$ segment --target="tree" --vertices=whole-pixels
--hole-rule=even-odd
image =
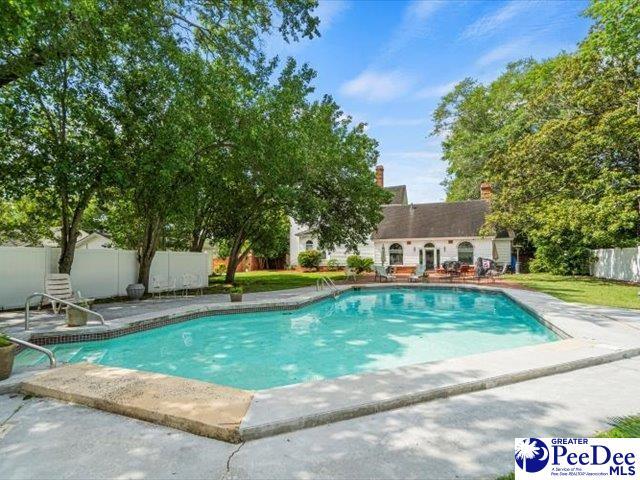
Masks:
[[[536,250],[536,258],[532,268],[566,274],[587,273],[592,248],[619,246],[637,243],[640,230],[640,136],[638,51],[624,49],[621,43],[640,33],[635,2],[620,1],[594,2],[588,11],[596,20],[595,26],[573,55],[563,54],[542,62],[525,61],[510,65],[504,74],[487,86],[465,82],[444,98],[434,116],[437,133],[445,134],[444,157],[449,164],[448,194],[451,199],[474,198],[480,182],[489,180],[494,186],[492,212],[487,219],[486,231],[499,226],[511,228],[531,241]]]
[[[209,2],[194,0],[161,1],[155,0],[110,2],[67,2],[60,0],[3,3],[0,19],[0,119],[4,128],[0,149],[4,153],[0,165],[7,174],[10,194],[15,199],[40,193],[46,204],[46,209],[56,213],[61,223],[59,271],[69,273],[72,266],[79,226],[87,207],[99,191],[119,182],[129,169],[119,164],[120,127],[110,116],[114,99],[110,94],[112,84],[120,81],[117,75],[127,71],[125,62],[151,47],[163,49],[169,57],[173,48],[201,58],[228,58],[250,63],[256,55],[259,36],[277,27],[286,40],[316,36],[318,19],[310,14],[317,2],[310,0],[296,0],[289,2],[266,0]]]
[[[285,2],[274,0],[255,0],[247,1],[223,0],[212,2],[201,0],[120,0],[116,2],[69,2],[62,0],[26,0],[4,2],[0,8],[0,88],[31,75],[40,68],[70,57],[108,57],[119,50],[121,44],[153,42],[159,36],[170,36],[176,43],[183,44],[191,49],[200,49],[217,57],[221,56],[249,58],[256,53],[256,40],[263,34],[276,28],[287,41],[303,37],[312,38],[317,35],[319,19],[310,14],[317,5],[317,0],[292,0]]]
[[[52,211],[61,223],[60,242],[61,252],[58,264],[60,273],[70,272],[83,213],[102,184],[108,183],[114,163],[112,152],[116,131],[107,109],[109,101],[104,88],[105,83],[106,63],[101,59],[66,56],[57,62],[52,62],[0,91],[0,120],[5,134],[0,142],[3,153],[0,166],[6,174],[4,188],[13,198],[30,197],[39,201],[43,210]]]
[[[275,84],[270,84],[268,80],[272,75],[273,64],[265,65],[251,78],[251,88],[241,91],[233,132],[210,191],[218,201],[211,204],[209,224],[207,228],[215,239],[224,239],[229,246],[229,259],[226,281],[233,284],[236,267],[251,250],[264,251],[281,242],[282,220],[285,215],[308,226],[318,235],[321,248],[327,249],[339,244],[355,246],[364,242],[381,219],[381,204],[388,200],[388,193],[374,184],[372,168],[377,159],[376,142],[365,134],[363,125],[353,126],[330,97],[311,103],[307,98],[314,72],[305,66],[298,68],[293,60],[288,61]]]

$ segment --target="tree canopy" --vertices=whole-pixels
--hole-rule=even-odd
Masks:
[[[251,250],[268,254],[282,253],[291,217],[317,232],[322,248],[362,243],[381,219],[381,206],[388,194],[374,184],[372,168],[377,158],[377,142],[366,135],[364,125],[354,125],[330,96],[311,101],[315,73],[309,66],[265,58],[260,47],[263,35],[277,29],[286,41],[317,36],[318,18],[313,15],[316,0],[224,0],[213,2],[198,0],[153,0],[110,2],[33,1],[4,3],[0,17],[0,120],[4,134],[0,140],[0,166],[6,174],[0,187],[0,235],[12,235],[25,224],[19,205],[44,220],[21,237],[34,243],[44,230],[61,226],[59,272],[71,272],[79,229],[91,227],[108,230],[116,246],[137,249],[140,266],[138,280],[148,286],[151,263],[159,246],[200,251],[207,240],[228,245],[231,254],[227,280],[233,282],[236,266]]]
[[[536,248],[536,258],[531,267],[561,273],[584,273],[588,267],[591,248],[621,246],[636,243],[640,229],[640,56],[640,49],[628,47],[637,44],[640,37],[639,7],[636,1],[594,1],[586,13],[594,19],[594,27],[573,55],[564,53],[541,62],[527,59],[511,64],[499,78],[486,86],[467,78],[443,98],[434,114],[435,134],[444,135],[443,156],[448,165],[447,191],[449,200],[476,198],[481,181],[491,181],[494,187],[493,212],[489,217],[487,227],[498,225],[519,231]]]

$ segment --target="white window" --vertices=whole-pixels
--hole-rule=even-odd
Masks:
[[[403,265],[403,249],[401,245],[397,243],[393,243],[389,248],[389,257],[390,265]]]
[[[461,242],[458,246],[458,262],[465,263],[472,266],[474,259],[473,246],[470,242]]]

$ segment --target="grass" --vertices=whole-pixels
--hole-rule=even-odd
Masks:
[[[596,437],[605,438],[640,438],[640,416],[630,416],[628,417],[620,417],[612,419],[610,423],[612,428],[596,435]],[[495,480],[514,480],[515,476],[514,472],[510,472],[510,473],[499,477]]]
[[[242,286],[245,292],[256,292],[271,291],[302,287],[315,285],[319,277],[326,276],[336,281],[345,279],[343,272],[309,272],[287,271],[255,271],[251,272],[237,273],[235,277],[236,285]],[[225,291],[224,284],[225,276],[212,276],[210,279],[210,293],[219,293]]]
[[[638,294],[640,287],[619,282],[603,280],[584,276],[562,276],[547,274],[520,274],[507,277],[508,281],[515,282],[527,287],[544,292],[569,302],[576,302],[594,305],[640,309],[640,298]]]

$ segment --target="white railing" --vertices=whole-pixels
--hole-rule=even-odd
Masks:
[[[102,325],[105,325],[105,321],[103,316],[99,313],[65,300],[44,293],[36,292],[27,297],[25,301],[25,330],[29,330],[30,320],[30,300],[36,297],[45,298],[58,302],[72,308],[94,315],[98,317]]]
[[[324,290],[325,287],[333,291],[333,292],[337,292],[337,288],[335,284],[332,279],[328,277],[322,276],[317,280],[316,284],[316,288],[319,292],[320,291]]]
[[[12,337],[8,337],[9,341],[15,343],[24,347],[36,350],[41,352],[45,354],[49,359],[50,364],[50,368],[53,368],[57,366],[57,362],[54,353],[50,350],[38,345],[22,340]]]

